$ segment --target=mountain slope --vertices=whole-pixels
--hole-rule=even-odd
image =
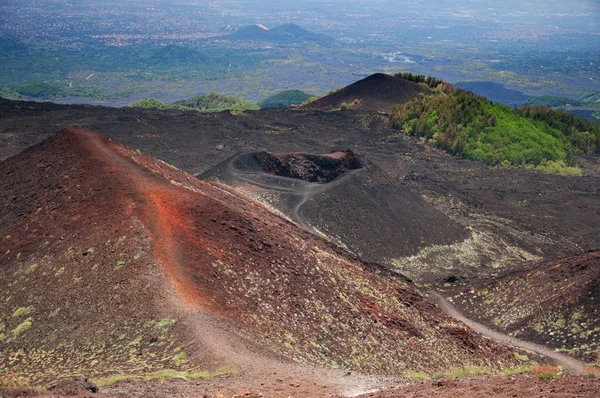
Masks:
[[[258,103],[259,107],[286,107],[292,105],[299,105],[303,103],[313,97],[311,95],[299,90],[284,90],[269,97]]]
[[[390,113],[395,105],[410,101],[414,99],[421,93],[430,93],[429,89],[416,83],[401,78],[380,73],[377,73],[307,104],[302,107],[306,109],[335,109],[343,106],[352,109],[356,109]]]
[[[252,202],[193,178],[162,162],[89,131],[67,130],[0,164],[2,253],[0,260],[2,351],[0,366],[39,384],[79,372],[94,377],[118,374],[144,375],[168,367],[186,371],[217,370],[220,365],[231,365],[247,383],[257,383],[274,368],[266,365],[277,354],[303,362],[378,373],[399,374],[415,371],[438,373],[452,368],[476,366],[494,368],[518,365],[512,351],[481,337],[445,315],[409,282],[378,267],[362,264],[341,250]],[[251,357],[242,358],[245,349]]]
[[[389,175],[365,157],[351,150],[320,154],[302,153],[280,154],[261,152],[253,152],[237,155],[221,163],[198,177],[204,180],[222,182],[243,192],[247,192],[303,225],[327,236],[361,256],[363,260],[392,266],[395,259],[417,254],[419,250],[431,246],[443,246],[461,242],[469,236],[468,231],[418,195],[394,185]]]
[[[479,319],[498,328],[531,341],[536,341],[596,364],[600,364],[600,318],[598,314],[600,306],[600,252],[596,251],[539,264],[527,271],[507,274],[493,281],[472,286],[453,296],[455,303]]]

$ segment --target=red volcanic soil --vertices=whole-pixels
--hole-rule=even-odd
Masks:
[[[527,397],[554,398],[591,398],[598,397],[600,393],[600,379],[585,377],[564,376],[553,380],[543,381],[534,376],[526,375],[518,375],[509,378],[493,377],[487,377],[482,379],[464,380],[439,380],[390,389],[382,392],[361,395],[360,398],[427,398],[431,397],[442,398],[454,398],[458,397],[469,398],[512,398],[516,397],[523,398]]]
[[[379,73],[370,76],[323,97],[302,106],[303,109],[339,109],[342,103],[346,103],[350,109],[357,109],[387,113],[391,113],[394,106],[400,104],[413,100],[421,93],[428,93],[429,89],[413,82],[397,77]]]
[[[467,398],[527,398],[531,397],[550,398],[597,398],[600,393],[600,378],[563,375],[551,380],[541,380],[535,376],[526,374],[507,377],[494,377],[488,376],[453,380],[443,379],[431,381],[406,381],[395,385],[391,385],[381,391],[368,393],[357,397],[364,398],[427,398],[431,397],[448,398],[462,397]],[[178,380],[162,382],[147,382],[132,384],[123,383],[103,390],[99,393],[92,393],[76,381],[63,384],[47,392],[14,388],[0,390],[5,398],[29,396],[60,397],[68,396],[124,398],[134,396],[143,396],[149,398],[173,397],[242,398],[285,397],[285,395],[263,388],[249,389],[226,395],[222,393],[206,394],[204,388],[195,383]],[[291,386],[288,396],[303,396],[297,394],[301,387]],[[340,396],[327,393],[328,398],[340,398]],[[281,380],[281,393],[285,389],[283,380]],[[315,396],[319,396],[319,391],[314,391]]]
[[[478,335],[440,311],[406,280],[377,266],[364,264],[344,251],[265,209],[220,187],[197,180],[171,166],[88,130],[66,130],[0,164],[0,228],[3,232],[0,262],[0,321],[3,337],[0,373],[11,372],[38,385],[82,373],[93,380],[107,375],[138,376],[169,368],[185,371],[216,370],[223,364],[240,373],[230,381],[230,391],[253,387],[277,388],[278,378],[303,386],[295,396],[314,396],[365,391],[372,383],[338,372],[297,367],[283,357],[306,364],[323,365],[371,373],[400,375],[406,372],[442,373],[451,368],[483,367],[490,370],[521,365],[512,351]],[[210,391],[219,391],[219,384],[209,382],[202,384]]]

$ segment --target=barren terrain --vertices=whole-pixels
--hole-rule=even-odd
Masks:
[[[387,117],[367,112],[330,112],[269,109],[241,114],[202,114],[191,112],[103,108],[0,101],[0,129],[3,138],[2,156],[11,156],[66,126],[90,128],[141,150],[195,175],[205,172],[238,154],[251,151],[264,151],[281,154],[302,152],[316,154],[339,150],[354,149],[369,167],[356,173],[335,189],[336,197],[316,195],[302,207],[301,213],[313,226],[368,260],[396,267],[405,275],[417,282],[443,284],[445,280],[470,281],[488,277],[504,270],[522,267],[524,262],[578,254],[600,247],[600,179],[596,161],[590,159],[583,177],[567,177],[523,170],[496,170],[475,162],[458,160],[430,148],[421,142],[389,128]],[[373,246],[374,236],[386,238],[391,231],[358,227],[372,216],[384,224],[388,221],[373,211],[385,204],[385,191],[393,197],[406,196],[400,203],[429,203],[445,214],[443,223],[434,229],[428,220],[434,213],[431,206],[420,204],[411,210],[401,208],[409,231],[432,231],[410,242],[411,233],[404,235],[405,244],[399,246],[383,242]],[[258,187],[259,191],[253,198],[265,197],[265,204],[279,199],[280,193]],[[384,197],[373,202],[370,192],[383,192]],[[452,225],[459,234],[443,233],[444,228]],[[339,222],[340,218],[350,218],[345,222]]]
[[[185,376],[200,372],[206,380],[232,372],[236,374],[227,388],[268,386],[276,372],[293,385],[313,386],[299,394],[312,397],[325,384],[335,394],[350,394],[385,385],[388,381],[345,371],[405,376],[414,372],[442,374],[453,369],[475,367],[491,371],[525,365],[522,356],[479,335],[443,313],[407,280],[378,266],[362,263],[346,252],[274,214],[258,204],[198,180],[162,162],[89,131],[69,129],[2,163],[3,211],[1,220],[6,251],[2,259],[2,299],[6,304],[1,317],[4,332],[1,366],[21,379],[37,385],[81,373],[96,379],[104,377],[134,378],[169,368]],[[317,371],[313,366],[343,367],[344,371]]]
[[[455,374],[525,372],[537,362],[560,362],[576,374],[587,364],[600,364],[596,333],[598,249],[600,245],[600,173],[596,154],[587,158],[583,177],[566,177],[523,170],[501,170],[453,158],[390,128],[387,117],[376,112],[273,109],[240,113],[203,113],[0,101],[0,290],[0,372],[23,384],[48,387],[75,389],[80,396],[91,393],[84,384],[74,386],[58,382],[80,373],[99,383],[104,396],[234,396],[352,396],[384,388],[388,390],[365,396],[598,396],[598,379],[565,374],[547,383],[528,373],[507,378],[483,376],[453,381]],[[1,391],[2,396],[20,395],[19,389]],[[53,134],[65,127],[98,130],[67,130]],[[561,357],[548,349],[565,350]]]

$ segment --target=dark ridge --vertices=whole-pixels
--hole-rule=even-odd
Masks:
[[[390,113],[395,105],[401,104],[412,100],[422,93],[429,93],[429,89],[414,82],[397,77],[380,73],[377,73],[323,97],[311,102],[303,107],[307,109],[334,109],[342,107],[344,103],[351,109],[356,109]]]
[[[289,154],[274,154],[266,152],[258,152],[253,155],[256,161],[265,172],[280,176],[299,179],[310,182],[327,183],[332,181],[352,170],[363,168],[364,166],[358,154],[354,151],[350,149],[343,151],[336,151],[326,155],[299,153]]]

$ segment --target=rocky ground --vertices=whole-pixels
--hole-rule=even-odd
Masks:
[[[338,150],[354,149],[369,166],[366,172],[356,173],[357,183],[338,187],[336,196],[320,195],[302,207],[303,217],[314,219],[312,226],[327,233],[368,260],[394,266],[417,283],[440,285],[449,280],[468,283],[510,269],[521,268],[524,262],[579,254],[600,247],[600,191],[600,170],[593,156],[585,160],[585,176],[573,178],[522,170],[499,170],[489,168],[479,163],[454,159],[388,127],[388,118],[380,114],[354,111],[330,112],[270,109],[240,114],[224,113],[214,114],[122,108],[118,109],[83,106],[0,101],[0,156],[10,156],[65,127],[81,127],[93,129],[196,175],[205,172],[240,153],[265,151],[280,154],[301,152],[317,154]],[[409,227],[400,247],[391,241],[376,243],[377,239],[392,236],[392,228],[358,227],[367,220],[375,219],[390,197],[397,198],[405,197],[390,209],[400,212],[402,223]],[[254,198],[273,196],[271,191],[261,192]],[[390,193],[382,197],[372,197],[373,191]],[[443,212],[445,220],[433,216],[437,210]],[[387,221],[380,216],[378,222],[385,227]],[[345,222],[337,221],[343,213]],[[417,231],[428,231],[420,237]]]
[[[545,383],[530,375],[502,378],[485,377],[447,382],[414,382],[427,374],[445,379],[452,371],[486,372],[514,367],[526,368],[535,356],[498,345],[448,316],[419,289],[424,286],[445,290],[447,296],[471,294],[473,307],[485,302],[485,285],[491,293],[513,280],[514,294],[527,290],[527,301],[546,308],[545,296],[568,293],[576,285],[595,293],[594,253],[577,257],[600,246],[600,173],[595,156],[586,159],[585,177],[565,177],[522,170],[498,170],[452,158],[390,128],[385,115],[360,111],[327,112],[289,109],[217,114],[26,103],[0,100],[0,158],[6,158],[66,127],[93,128],[131,148],[92,134],[65,134],[1,164],[1,298],[5,304],[0,319],[1,365],[40,385],[81,372],[102,384],[100,393],[109,396],[229,396],[248,392],[249,396],[352,396],[385,386],[384,396],[547,396],[569,392],[570,396],[599,396],[597,378],[566,376]],[[320,162],[305,163],[312,155],[349,150],[361,159],[361,168],[348,167],[335,178],[314,182],[287,178],[272,170],[229,167],[240,153],[276,153],[269,163],[300,153],[309,154],[291,166],[302,176],[309,167],[322,176]],[[563,315],[567,334],[595,333],[592,322],[572,318],[579,310],[575,307]],[[122,378],[145,374],[168,379],[184,377],[192,381],[123,381],[106,386],[115,369]],[[145,153],[207,178],[216,177],[214,186],[197,180]],[[542,280],[557,291],[528,289],[532,280]],[[395,239],[390,218],[408,229]],[[501,307],[519,307],[519,301],[508,294],[509,301],[497,301]],[[562,257],[585,259],[584,273],[577,262],[555,260]],[[502,329],[511,332],[510,319],[500,318]],[[550,316],[543,329],[561,324]],[[307,364],[324,365],[345,370],[310,368]],[[397,378],[364,375],[359,373],[395,374]],[[590,275],[589,284],[569,275]],[[498,312],[492,307],[476,309],[481,314]],[[83,384],[77,394],[95,394]],[[8,389],[0,395],[20,394]],[[165,368],[175,373],[158,375]]]

